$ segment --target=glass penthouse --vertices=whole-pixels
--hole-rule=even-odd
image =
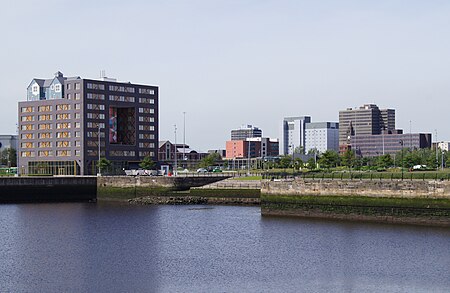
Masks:
[[[18,166],[20,174],[65,175],[89,175],[97,173],[97,163],[100,157],[108,159],[116,169],[136,167],[144,157],[151,156],[156,163],[158,150],[158,87],[154,86],[133,84],[128,82],[118,82],[114,79],[104,77],[100,80],[85,79],[78,77],[65,77],[58,71],[53,79],[33,79],[27,89],[27,101],[19,102],[19,129]]]

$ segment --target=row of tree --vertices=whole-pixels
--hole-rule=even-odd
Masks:
[[[446,166],[447,161],[450,161],[450,152],[442,151],[437,152],[431,149],[417,149],[411,150],[406,148],[393,155],[387,154],[374,157],[364,157],[356,156],[355,151],[349,150],[340,155],[337,152],[330,150],[312,157],[305,162],[298,158],[292,161],[292,156],[282,156],[278,163],[272,163],[271,167],[299,169],[305,167],[313,170],[319,166],[323,169],[329,169],[337,167],[344,167],[358,169],[385,169],[395,167],[411,168],[417,165],[425,166],[430,169],[434,169],[442,165]]]

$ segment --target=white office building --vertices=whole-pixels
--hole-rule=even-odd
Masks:
[[[305,151],[307,154],[310,150],[317,149],[321,153],[322,153],[328,150],[333,150],[339,153],[339,123],[333,122],[317,122],[313,123],[305,123]]]
[[[287,117],[283,119],[282,129],[281,134],[282,134],[281,149],[280,153],[284,155],[292,154],[296,148],[300,147],[304,149],[305,147],[305,125],[311,122],[311,117],[307,116],[301,116],[297,117]]]

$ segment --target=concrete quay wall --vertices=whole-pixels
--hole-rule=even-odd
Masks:
[[[76,177],[6,177],[0,178],[0,203],[27,202],[55,202],[78,201],[95,201],[97,193],[97,177],[84,177],[78,176]]]
[[[285,195],[330,196],[347,196],[370,197],[409,198],[424,198],[437,199],[441,198],[446,199],[450,198],[450,182],[448,181],[395,180],[314,180],[294,179],[296,180],[272,181],[262,181],[261,194],[273,195],[276,194]]]

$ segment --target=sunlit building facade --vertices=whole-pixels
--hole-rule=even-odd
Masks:
[[[151,156],[156,163],[158,152],[158,86],[132,84],[128,82],[118,82],[114,79],[104,77],[98,80],[75,77],[66,77],[58,71],[53,79],[33,79],[27,89],[27,100],[19,103],[19,127],[18,166],[20,174],[65,175],[81,175],[96,174],[99,157],[105,158],[113,163],[115,168],[136,167],[144,157]]]

